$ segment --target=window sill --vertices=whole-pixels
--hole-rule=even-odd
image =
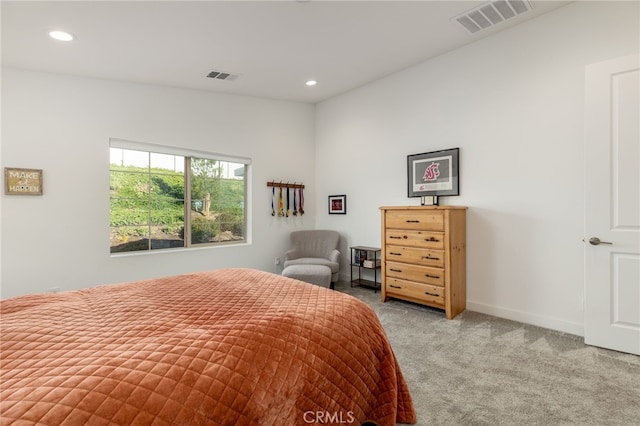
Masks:
[[[178,253],[225,248],[250,246],[251,242],[245,241],[243,242],[233,242],[225,243],[205,244],[196,246],[180,248],[171,248],[135,251],[126,252],[110,253],[110,257],[113,258],[137,256],[141,256],[157,254]]]

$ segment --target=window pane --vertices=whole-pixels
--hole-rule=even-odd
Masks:
[[[152,174],[149,176],[150,184],[150,192],[153,197],[169,197],[172,199],[177,199],[184,200],[184,187],[185,183],[184,174],[175,172],[171,172],[166,174]]]
[[[183,175],[184,171],[184,157],[166,154],[150,153],[150,166],[154,172],[158,172],[164,170],[171,172],[178,172]]]
[[[184,201],[181,199],[173,199],[169,197],[152,197],[151,202],[151,249],[184,247]]]
[[[149,206],[149,201],[148,197],[143,199],[121,198],[112,198],[110,202],[110,223],[111,227],[126,226],[148,226],[150,217]]]
[[[216,223],[215,218],[198,216],[192,215],[191,230],[191,243],[196,244],[209,243],[214,242],[215,237],[219,232],[218,224]]]
[[[149,169],[149,154],[148,152],[114,148],[110,148],[110,164],[125,167],[130,166],[140,168]]]
[[[191,158],[191,240],[192,244],[238,241],[244,240],[244,206],[245,200],[244,165],[240,164],[208,159]]]
[[[110,187],[111,195],[115,197],[128,197],[135,198],[148,195],[150,191],[149,174],[145,171],[141,173],[141,172],[134,170],[123,170],[119,168],[114,169],[112,165],[112,169],[110,175]]]
[[[111,253],[136,251],[145,250],[149,250],[149,226],[112,226],[110,238],[111,242]]]
[[[238,220],[234,217],[234,221],[221,222],[220,227],[220,241],[229,241],[244,240],[244,222]]]

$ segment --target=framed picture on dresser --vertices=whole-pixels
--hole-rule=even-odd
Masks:
[[[408,192],[408,197],[445,196],[452,196],[459,195],[459,148],[453,148],[444,150],[408,155],[407,160]]]

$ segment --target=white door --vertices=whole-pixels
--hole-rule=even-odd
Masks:
[[[629,353],[640,354],[640,68],[638,55],[633,55],[586,66],[585,111],[585,305],[585,343]]]

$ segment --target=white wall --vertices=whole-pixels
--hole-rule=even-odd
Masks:
[[[2,196],[2,234],[1,289],[3,298],[29,293],[45,292],[52,287],[70,290],[106,283],[111,283],[232,266],[249,267],[280,273],[273,260],[288,247],[288,233],[294,229],[314,228],[314,106],[304,104],[58,75],[2,69],[2,166],[44,169],[44,196]],[[113,258],[109,252],[109,140],[113,138],[249,157],[253,159],[251,185],[251,243],[247,245],[176,251],[161,251]],[[271,179],[303,182],[306,186],[307,207],[305,216],[286,219],[273,218],[270,213],[270,192],[265,183]]]
[[[583,257],[583,141],[584,73],[586,64],[639,51],[638,2],[574,3],[516,27],[494,35],[318,105],[316,119],[317,227],[338,229],[345,237],[344,252],[349,245],[380,245],[380,205],[419,205],[419,199],[407,198],[406,155],[460,146],[461,196],[440,199],[444,204],[469,205],[467,224],[467,285],[468,309],[582,335]],[[330,194],[347,194],[347,216],[328,215],[322,205]],[[341,272],[346,276],[349,268],[345,261]]]

